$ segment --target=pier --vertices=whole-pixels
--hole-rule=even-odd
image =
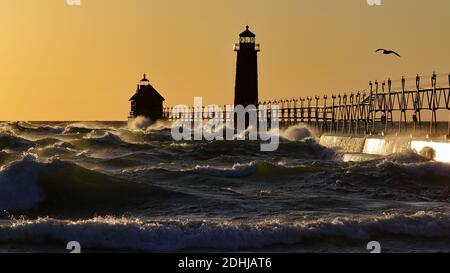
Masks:
[[[450,113],[450,74],[442,75],[433,74],[426,77],[417,76],[411,79],[402,78],[399,82],[389,79],[385,81],[370,81],[368,91],[358,91],[346,93],[340,93],[329,95],[301,97],[286,99],[279,99],[259,102],[258,117],[266,117],[270,128],[271,110],[277,105],[279,124],[283,128],[300,124],[304,124],[323,133],[358,135],[373,135],[412,132],[419,130],[428,131],[430,136],[438,134],[438,111],[445,111]],[[212,117],[207,108],[198,109],[190,107],[191,120],[202,118],[207,120]],[[163,111],[163,118],[167,120],[175,120],[179,118],[173,115],[173,107],[165,107]],[[221,116],[225,120],[231,118],[233,114],[224,110]],[[449,120],[441,120],[441,122],[449,122],[448,135],[450,135],[450,115]],[[425,117],[429,117],[425,122]]]

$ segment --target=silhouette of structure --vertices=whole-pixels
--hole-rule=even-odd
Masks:
[[[235,88],[235,105],[243,105],[244,107],[252,104],[256,106],[258,103],[258,82],[257,59],[257,54],[260,50],[260,45],[255,43],[255,39],[256,35],[249,30],[249,26],[247,26],[245,31],[239,35],[240,37],[239,43],[234,45],[234,49],[237,53],[236,73]]]
[[[369,83],[369,92],[363,91],[357,91],[346,94],[335,94],[328,96],[301,97],[259,102],[261,109],[257,109],[259,116],[268,117],[265,121],[270,128],[269,120],[271,116],[270,109],[277,105],[280,127],[284,128],[298,124],[305,124],[309,127],[318,129],[321,133],[335,133],[352,135],[369,134],[373,135],[406,132],[412,129],[414,133],[418,129],[427,129],[430,136],[438,134],[438,111],[450,113],[450,74],[438,75],[434,73],[430,76],[431,81],[424,81],[422,77],[418,75],[414,78],[409,79],[410,84],[407,84],[407,79],[403,77],[400,81],[394,81],[390,79],[381,82],[377,81]],[[205,107],[201,109],[192,109],[190,120],[211,115],[202,115],[206,111]],[[169,107],[164,109],[164,119],[175,120],[181,118],[173,115],[173,108]],[[222,114],[224,124],[233,115],[225,110]],[[422,120],[423,113],[432,117],[428,123]],[[448,139],[450,139],[450,115],[448,125]]]
[[[131,119],[141,116],[145,117],[152,121],[155,121],[163,117],[163,103],[165,100],[154,88],[144,74],[144,76],[140,83],[137,87],[136,93],[130,98],[131,106],[131,111],[129,117]]]

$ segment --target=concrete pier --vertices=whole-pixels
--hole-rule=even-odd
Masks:
[[[441,162],[450,163],[450,142],[444,139],[431,139],[390,137],[355,137],[332,135],[322,135],[319,140],[320,144],[326,147],[336,149],[348,153],[354,153],[359,154],[384,156],[392,154],[399,153],[411,150],[425,157]],[[373,157],[368,156],[367,159],[371,159]]]

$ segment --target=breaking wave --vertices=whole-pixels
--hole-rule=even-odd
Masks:
[[[290,141],[299,141],[313,138],[313,134],[312,133],[309,129],[305,127],[296,126],[292,126],[287,129],[282,131],[280,136]]]
[[[0,171],[0,210],[29,209],[42,202],[44,198],[44,194],[43,192],[37,183],[39,172],[42,168],[42,164],[36,162],[34,156],[28,155],[21,160],[4,167]]]
[[[367,242],[373,239],[385,238],[390,236],[398,240],[408,237],[434,239],[448,239],[450,235],[450,219],[447,213],[421,211],[410,214],[400,214],[396,213],[377,216],[326,217],[293,221],[274,220],[234,221],[185,221],[181,220],[145,221],[139,219],[100,217],[77,221],[66,221],[47,218],[42,218],[35,220],[14,220],[9,224],[0,226],[0,242],[64,243],[74,240],[79,241],[84,248],[102,250],[124,250],[157,252],[166,251],[178,251],[199,249],[218,250],[237,250],[256,249],[278,245],[310,244],[336,241],[346,244],[357,242]]]
[[[19,136],[11,132],[0,132],[0,149],[27,149],[36,145],[33,142]]]
[[[64,128],[58,126],[54,126],[45,124],[33,124],[28,122],[22,121],[16,121],[14,122],[9,122],[2,124],[3,129],[4,128],[8,128],[13,131],[17,133],[23,132],[41,134],[47,133],[58,134],[62,132],[63,132]]]
[[[446,180],[449,185],[448,181],[450,181],[450,164],[432,161],[417,154],[411,151],[409,151],[404,153],[396,154],[388,156],[379,163],[377,164],[377,168],[391,170],[391,172],[399,172],[404,173],[417,179],[426,178],[429,180],[439,181],[439,178]]]
[[[128,143],[121,139],[121,137],[115,134],[110,132],[106,132],[102,134],[100,134],[97,132],[92,131],[90,133],[83,137],[84,140],[86,140],[91,143],[96,144],[107,144],[122,145],[126,145],[130,143]]]
[[[167,196],[166,192],[155,187],[143,184],[133,183],[83,168],[75,164],[54,159],[47,162],[39,162],[35,156],[28,154],[21,159],[1,168],[0,173],[0,211],[22,211],[34,209],[57,212],[61,210],[67,212],[74,210],[87,212],[93,209],[110,209],[128,205],[142,203],[153,198]]]
[[[192,169],[195,172],[217,177],[233,177],[260,176],[286,176],[296,174],[306,173],[307,172],[318,171],[318,168],[305,165],[301,164],[300,165],[296,164],[290,166],[282,162],[272,163],[265,161],[253,161],[248,163],[237,163],[230,167],[220,167],[205,165],[207,166],[199,166],[199,165]]]
[[[74,134],[87,134],[93,131],[116,131],[116,128],[111,126],[104,125],[100,123],[91,122],[89,123],[83,123],[79,122],[77,123],[73,123],[66,125],[62,133],[63,134],[67,135]]]
[[[213,176],[226,177],[242,177],[246,176],[251,175],[257,172],[258,164],[260,167],[267,166],[274,166],[270,164],[265,162],[258,162],[254,161],[256,162],[252,162],[244,164],[237,163],[230,167],[225,167],[219,168],[221,167],[203,166],[197,166],[193,169],[195,172],[202,173]]]

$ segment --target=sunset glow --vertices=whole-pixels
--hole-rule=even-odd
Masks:
[[[189,104],[195,96],[203,96],[205,103],[230,103],[233,99],[235,68],[235,53],[232,47],[245,25],[249,24],[262,48],[259,57],[260,100],[284,97],[288,98],[317,94],[367,89],[368,80],[387,77],[414,76],[419,72],[427,75],[434,71],[446,73],[450,62],[449,37],[439,26],[446,25],[450,2],[442,0],[423,1],[415,0],[384,1],[383,6],[370,6],[363,0],[340,1],[330,0],[305,1],[297,0],[268,1],[254,0],[189,0],[83,0],[81,6],[70,6],[63,0],[40,1],[32,0],[0,0],[0,53],[0,120],[125,120],[129,110],[128,99],[133,93],[140,76],[146,72],[151,82],[165,97],[167,105]],[[383,58],[373,53],[377,47],[391,47],[402,52],[403,59]],[[428,39],[436,39],[440,42],[430,43]]]

